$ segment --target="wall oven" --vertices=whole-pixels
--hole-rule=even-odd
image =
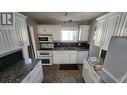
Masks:
[[[37,55],[38,53],[38,59],[40,59],[42,63],[42,65],[52,65],[53,59],[53,54],[52,50],[45,50],[41,51],[43,50],[38,50]]]
[[[39,34],[38,37],[38,42],[52,42],[53,40],[52,35],[50,34]]]
[[[39,49],[42,50],[52,50],[54,48],[54,44],[52,43],[39,43]]]

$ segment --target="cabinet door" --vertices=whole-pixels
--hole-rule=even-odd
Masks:
[[[124,22],[121,24],[123,24],[121,32],[119,35],[120,36],[127,36],[127,12],[125,15]]]
[[[71,51],[67,52],[69,53],[69,64],[76,64],[77,62],[77,51]]]
[[[94,44],[98,46],[101,46],[102,42],[101,41],[102,34],[105,33],[102,31],[106,31],[103,29],[105,29],[106,21],[106,19],[102,20],[97,23],[97,30],[95,32],[95,39]]]
[[[69,55],[68,51],[53,51],[53,63],[56,64],[68,64],[69,62]]]
[[[83,64],[83,63],[86,57],[87,59],[88,55],[88,51],[78,51],[77,55],[78,59],[77,57],[77,63],[79,64]]]
[[[7,35],[8,43],[10,51],[11,50],[15,50],[20,48],[19,45],[18,37],[16,32],[15,29],[6,29],[5,31]]]
[[[0,29],[0,54],[3,54],[7,52],[8,51],[7,42],[8,39],[7,38],[4,30],[2,29]]]
[[[37,25],[37,30],[38,34],[52,34],[52,25]]]
[[[89,29],[89,25],[80,25],[79,34],[79,41],[88,41]]]
[[[21,47],[28,46],[29,45],[28,34],[26,22],[25,18],[19,17],[21,16],[16,16],[15,25],[16,31],[18,36],[19,46]]]
[[[54,25],[53,32],[53,41],[60,41],[61,39],[61,29],[60,25]]]
[[[111,37],[112,37],[117,30],[118,29],[119,21],[121,15],[120,14],[116,14],[112,16],[107,19],[108,24],[107,28],[106,32],[107,30],[104,43],[102,47],[103,49],[107,50],[110,42]]]

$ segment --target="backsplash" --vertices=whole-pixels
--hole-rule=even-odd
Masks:
[[[14,64],[20,61],[20,60],[24,60],[23,59],[22,51],[17,51],[19,52],[16,52],[12,54],[5,56],[1,58],[0,59],[0,70],[4,70],[3,69],[8,67],[9,66]]]
[[[83,47],[87,49],[89,49],[89,44],[87,43],[60,43],[56,42],[55,44],[54,42],[54,47]]]

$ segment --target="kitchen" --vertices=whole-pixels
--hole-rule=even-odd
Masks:
[[[113,12],[109,13],[105,12],[29,12],[9,13],[3,12],[5,13],[0,13],[0,72],[0,83],[120,83],[127,82],[127,73],[126,58],[122,57],[123,55],[126,56],[127,45],[125,45],[127,33],[126,27],[127,21],[127,12]],[[13,21],[13,23],[10,22]]]

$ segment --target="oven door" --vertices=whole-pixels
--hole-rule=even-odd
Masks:
[[[38,52],[38,57],[49,57],[53,56],[53,52],[49,50],[50,51],[46,50],[48,51],[44,50],[40,50],[40,52],[38,49],[37,54]]]
[[[38,58],[41,60],[43,66],[44,65],[52,65],[52,57],[40,57],[42,58]]]

